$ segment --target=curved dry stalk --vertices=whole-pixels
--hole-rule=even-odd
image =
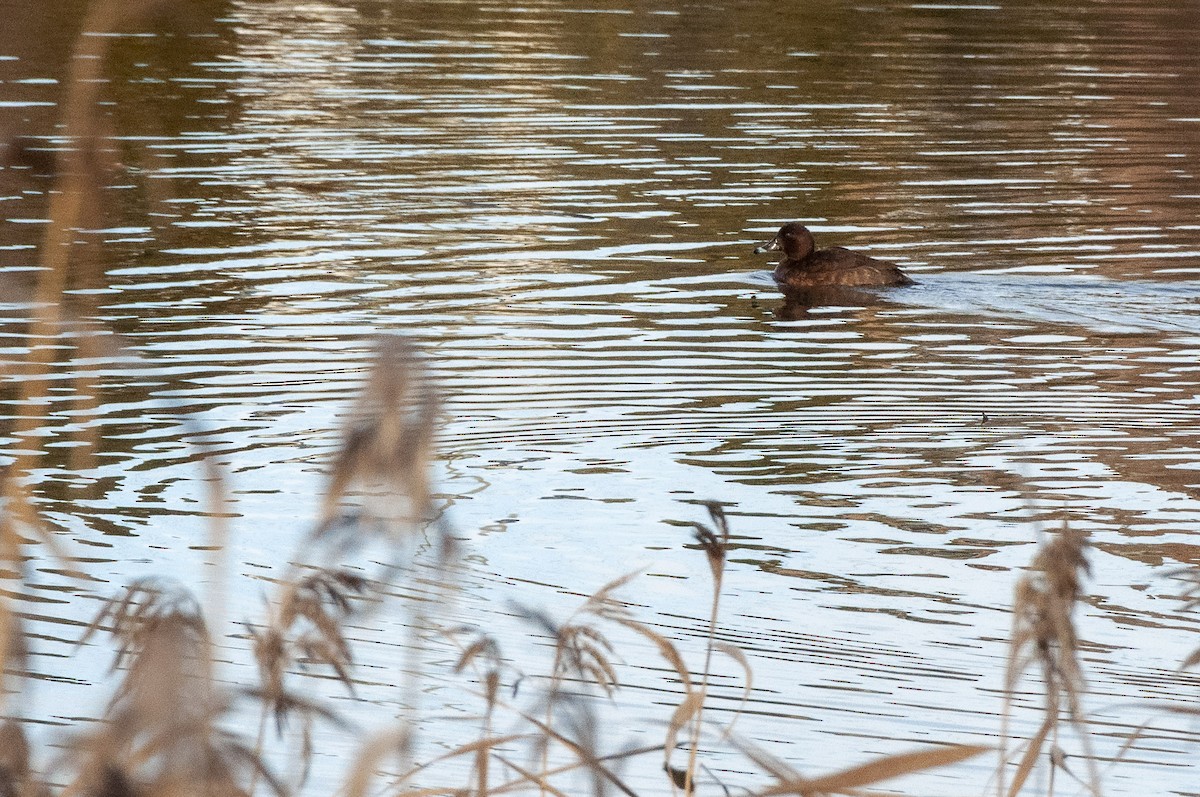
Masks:
[[[721,740],[725,741],[732,735],[734,727],[745,709],[753,689],[753,673],[749,661],[740,648],[728,643],[716,643],[715,648],[731,658],[742,667],[745,677],[742,696],[732,718],[726,725],[721,734]]]
[[[691,675],[682,656],[673,642],[644,623],[627,617],[616,617],[606,614],[605,617],[641,635],[650,641],[656,648],[661,656],[675,671],[684,687],[685,693],[691,691],[693,687]]]
[[[688,774],[688,770],[676,768],[671,765],[671,754],[676,747],[678,734],[683,727],[694,720],[702,708],[705,698],[698,690],[693,690],[689,687],[686,691],[684,700],[677,707],[668,723],[667,737],[664,746],[664,768],[676,788],[687,790],[693,781]],[[748,660],[740,649],[727,643],[718,642],[713,645],[714,649],[728,655],[742,667],[746,677],[741,700],[731,720],[721,730],[719,741],[727,741],[732,738],[735,725],[748,701],[753,688],[752,671]]]
[[[899,777],[960,762],[994,749],[990,746],[972,745],[961,745],[882,756],[862,764],[827,775],[809,779],[798,777],[757,792],[755,797],[774,797],[793,794],[808,797],[830,794],[853,794],[862,788]]]
[[[554,797],[572,797],[565,792],[558,789],[550,782],[548,774],[544,771],[540,773],[533,772],[506,758],[499,758],[505,765],[522,776],[522,785],[535,784],[541,793],[550,794]]]
[[[481,753],[486,757],[493,748],[503,745],[527,739],[529,734],[510,734],[496,737],[484,737],[459,746],[445,753],[431,759],[402,773],[392,785],[392,789],[399,791],[400,787],[422,772],[444,762],[467,756],[478,757]],[[491,794],[490,790],[476,793],[482,795]],[[408,795],[408,790],[404,790],[403,794]]]
[[[481,728],[481,738],[490,738],[493,733],[493,718],[499,702],[499,689],[503,664],[498,643],[492,636],[477,631],[474,641],[461,649],[461,654],[454,666],[454,671],[459,674],[467,667],[482,669],[483,695],[485,707]],[[479,797],[489,794],[490,747],[477,749],[473,766],[476,793]],[[457,634],[466,629],[453,629],[446,633],[453,641],[458,642]]]
[[[1055,717],[1047,714],[1036,732],[1030,737],[1025,746],[1025,751],[1019,760],[1013,776],[1013,781],[1006,793],[1006,797],[1015,797],[1023,787],[1034,768],[1040,755],[1046,740],[1056,725],[1057,706],[1055,706]]]
[[[587,743],[580,743],[555,730],[548,724],[540,721],[530,715],[522,713],[521,716],[538,728],[546,738],[555,740],[577,756],[579,763],[576,768],[584,768],[598,780],[608,781],[628,797],[639,797],[616,774],[604,766],[604,761],[613,760],[609,757],[596,755],[594,751],[594,738],[587,738]],[[540,785],[544,782],[548,771],[544,766],[540,777],[535,781]],[[598,795],[603,792],[598,784],[594,792]]]
[[[688,794],[693,790],[691,772],[692,761],[689,756],[688,768],[678,769],[671,765],[672,754],[677,746],[679,732],[686,727],[690,728],[702,709],[705,696],[700,690],[689,690],[673,712],[668,724],[664,745],[664,769],[670,776],[673,784]]]

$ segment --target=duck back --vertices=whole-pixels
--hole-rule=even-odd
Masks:
[[[806,288],[826,286],[893,286],[914,284],[894,263],[877,259],[840,247],[832,247],[813,252],[799,260],[783,260],[773,272],[774,280],[783,288]]]

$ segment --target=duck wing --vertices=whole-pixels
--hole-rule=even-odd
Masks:
[[[899,268],[895,263],[875,258],[841,247],[829,247],[815,252],[806,259],[805,271],[815,279],[828,278],[832,284],[845,285],[899,285],[908,284],[912,282]]]

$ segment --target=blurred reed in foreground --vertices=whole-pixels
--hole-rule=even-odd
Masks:
[[[1028,572],[1018,579],[1014,595],[1012,630],[1005,680],[1005,701],[997,786],[999,795],[1016,795],[1022,790],[1044,752],[1048,753],[1049,773],[1048,793],[1054,793],[1055,775],[1061,771],[1078,780],[1067,765],[1058,737],[1064,717],[1077,734],[1084,752],[1083,759],[1089,771],[1085,786],[1091,794],[1099,795],[1100,785],[1081,701],[1085,688],[1084,676],[1078,660],[1078,638],[1074,622],[1074,609],[1083,594],[1082,582],[1091,572],[1086,558],[1087,534],[1065,526],[1042,544]],[[1043,699],[1042,720],[1032,737],[1025,742],[1011,783],[1006,786],[1008,772],[1007,729],[1013,701],[1021,681],[1036,668]]]

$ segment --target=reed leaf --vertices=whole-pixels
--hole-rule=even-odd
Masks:
[[[874,759],[864,764],[812,779],[801,778],[787,781],[757,792],[758,797],[773,797],[786,794],[815,795],[834,793],[846,794],[863,787],[930,769],[948,766],[973,757],[994,748],[988,746],[965,745],[889,755]]]

